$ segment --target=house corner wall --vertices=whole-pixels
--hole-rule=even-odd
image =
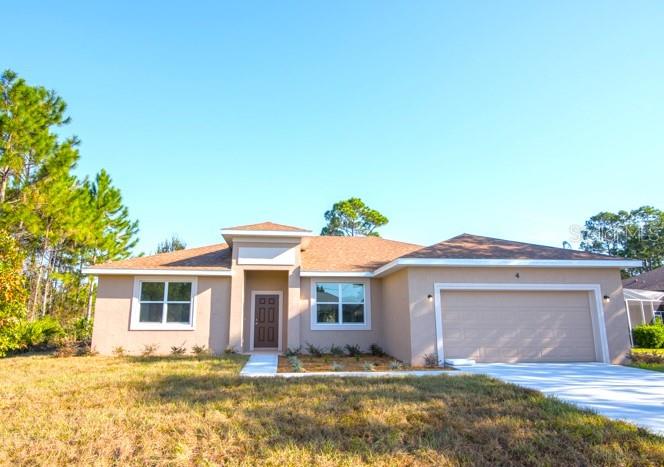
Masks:
[[[243,331],[243,319],[244,297],[244,287],[245,283],[244,270],[234,271],[231,282],[230,293],[229,333],[228,343],[228,347],[237,351],[242,351]]]
[[[434,295],[434,285],[433,281],[423,281],[418,272],[407,268],[408,274],[408,289],[409,311],[410,321],[411,365],[418,366],[423,366],[426,354],[436,354],[436,330],[434,306],[434,300],[429,300],[427,295]]]
[[[412,352],[411,345],[411,327],[408,270],[404,269],[381,278],[382,286],[382,310],[382,340],[384,349],[388,354],[410,365]]]
[[[288,306],[286,332],[282,351],[285,351],[288,347],[295,348],[301,346],[301,320],[302,308],[300,286],[301,288],[300,270],[299,266],[295,269],[288,272]]]

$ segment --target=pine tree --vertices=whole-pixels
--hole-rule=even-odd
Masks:
[[[112,186],[112,181],[107,171],[103,170],[96,177],[94,183],[85,182],[85,186],[88,196],[88,202],[92,212],[93,218],[87,230],[87,236],[85,240],[85,264],[92,264],[128,258],[132,249],[137,244],[138,222],[130,220],[128,210],[123,204],[120,190]],[[94,287],[93,278],[88,279],[87,319],[91,319]]]
[[[0,77],[0,206],[6,202],[8,189],[13,188],[17,191],[29,181],[33,167],[39,165],[44,158],[52,152],[57,142],[57,135],[51,131],[51,127],[65,124],[70,121],[65,115],[66,106],[63,100],[53,92],[41,87],[29,86],[12,71],[7,70]]]
[[[137,222],[131,220],[118,189],[112,185],[111,177],[103,169],[93,181],[80,180],[72,174],[79,157],[78,138],[61,139],[55,130],[70,121],[65,115],[66,106],[63,100],[53,92],[37,86],[30,86],[11,71],[5,71],[0,78],[0,226],[13,238],[25,258],[22,283],[26,284],[28,317],[33,320],[39,315],[56,314],[65,320],[85,316],[90,317],[94,292],[94,282],[83,277],[82,268],[92,263],[126,258],[136,243]]]

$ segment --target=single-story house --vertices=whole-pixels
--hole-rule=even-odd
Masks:
[[[664,320],[664,267],[661,267],[623,280],[623,287],[625,300],[631,327],[652,322],[657,317]]]
[[[464,234],[427,247],[375,237],[317,236],[305,229],[268,222],[222,229],[224,243],[91,266],[85,272],[99,276],[92,345],[102,354],[110,354],[118,346],[136,354],[147,344],[156,344],[164,354],[173,346],[205,345],[216,353],[229,348],[244,352],[266,349],[281,351],[310,343],[320,346],[358,344],[365,350],[374,342],[396,358],[411,364],[422,364],[425,355],[435,353],[441,361],[446,358],[467,358],[482,362],[555,362],[578,361],[620,362],[631,346],[620,272],[622,268],[639,266],[641,262],[591,253]]]

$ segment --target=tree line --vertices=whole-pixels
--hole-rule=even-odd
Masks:
[[[605,211],[598,213],[587,220],[581,233],[581,249],[591,252],[634,259],[643,260],[643,267],[631,269],[624,272],[623,276],[630,276],[658,268],[664,266],[664,212],[651,206],[643,206],[629,211],[621,210],[616,213]]]
[[[138,222],[131,219],[120,192],[106,171],[102,170],[92,178],[79,178],[72,173],[80,157],[77,137],[60,137],[61,128],[70,122],[64,100],[53,91],[40,86],[32,86],[8,69],[0,78],[0,267],[5,295],[0,297],[0,341],[20,338],[8,336],[18,329],[47,316],[54,318],[65,327],[77,321],[90,321],[95,291],[94,279],[82,275],[82,268],[91,264],[127,258],[137,242]]]

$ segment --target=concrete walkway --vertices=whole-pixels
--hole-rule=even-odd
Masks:
[[[609,418],[623,420],[648,429],[656,433],[664,435],[664,373],[621,366],[598,363],[525,364],[477,364],[473,366],[459,366],[460,370],[469,373],[485,374],[510,383],[537,390],[543,393],[594,411]]]
[[[278,355],[276,352],[272,353],[264,352],[266,353],[255,353],[251,354],[249,359],[240,372],[240,376],[251,377],[273,377],[277,375]]]

